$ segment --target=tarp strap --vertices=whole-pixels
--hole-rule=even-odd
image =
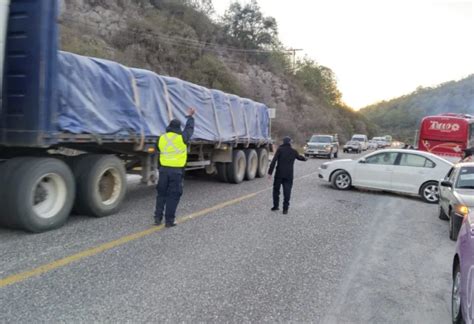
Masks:
[[[140,108],[140,98],[136,80],[132,72],[129,70],[131,77],[131,83],[132,87],[135,106],[139,115],[142,120],[144,119]],[[145,141],[145,133],[143,125],[143,121],[140,124],[140,137],[139,146],[135,150],[139,151],[143,150]]]
[[[260,116],[259,109],[256,108],[254,104],[254,108],[256,116],[257,125],[259,137],[258,140],[258,145],[259,147],[262,143],[261,130],[261,126],[259,116]]]
[[[208,89],[208,94],[210,95],[212,106],[213,111],[215,119],[216,126],[218,135],[218,143],[217,148],[220,148],[222,142],[222,138],[221,133],[219,121],[215,103],[214,98],[211,91],[209,90]]]
[[[243,104],[240,100],[240,104],[243,112],[244,118],[244,122],[246,131],[247,141],[247,148],[250,144],[250,139],[249,126],[248,124],[246,111],[244,106],[243,105]]]
[[[168,122],[170,122],[173,118],[173,107],[170,98],[169,94],[168,87],[165,81],[160,77],[159,79],[163,86],[165,99],[167,107],[168,115]]]
[[[228,96],[226,96],[226,101],[229,107],[230,115],[231,115],[231,119],[233,127],[233,131],[235,139],[235,145],[237,145],[238,141],[238,137],[237,128],[235,120],[235,116],[232,108],[230,100]]]

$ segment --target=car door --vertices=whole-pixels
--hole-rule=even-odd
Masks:
[[[443,186],[439,186],[440,194],[440,199],[439,203],[440,205],[443,209],[445,213],[449,213],[449,207],[450,201],[454,198],[453,193],[453,188]],[[444,179],[445,180],[450,182],[454,184],[456,178],[457,172],[456,173],[457,168],[454,167],[450,169],[450,170]]]
[[[356,186],[386,190],[391,190],[391,181],[393,169],[399,153],[395,152],[382,152],[380,153],[374,154],[360,160],[356,165],[353,177],[353,184]]]
[[[430,179],[432,169],[436,167],[436,164],[422,155],[414,153],[402,153],[398,163],[394,168],[392,180],[392,186],[394,191],[418,194],[420,188],[423,183]]]

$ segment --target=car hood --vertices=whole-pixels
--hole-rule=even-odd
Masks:
[[[470,207],[474,207],[474,190],[472,189],[456,189],[455,194],[460,202],[465,205]]]
[[[337,167],[343,165],[347,165],[355,162],[351,159],[340,159],[342,160],[331,161],[333,162],[329,162],[323,163],[329,167]]]

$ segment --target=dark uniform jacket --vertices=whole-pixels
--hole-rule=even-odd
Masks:
[[[302,161],[306,161],[307,159],[299,154],[296,150],[291,147],[291,144],[283,144],[278,148],[270,165],[269,170],[269,175],[272,175],[276,165],[275,178],[289,179],[293,179],[294,175],[294,164],[296,159]]]

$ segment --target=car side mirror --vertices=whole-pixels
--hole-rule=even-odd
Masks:
[[[444,181],[441,181],[440,185],[444,187],[452,188],[453,186],[452,182],[451,182],[447,180],[442,180]]]
[[[365,159],[360,159],[358,163],[365,164],[367,163]]]

